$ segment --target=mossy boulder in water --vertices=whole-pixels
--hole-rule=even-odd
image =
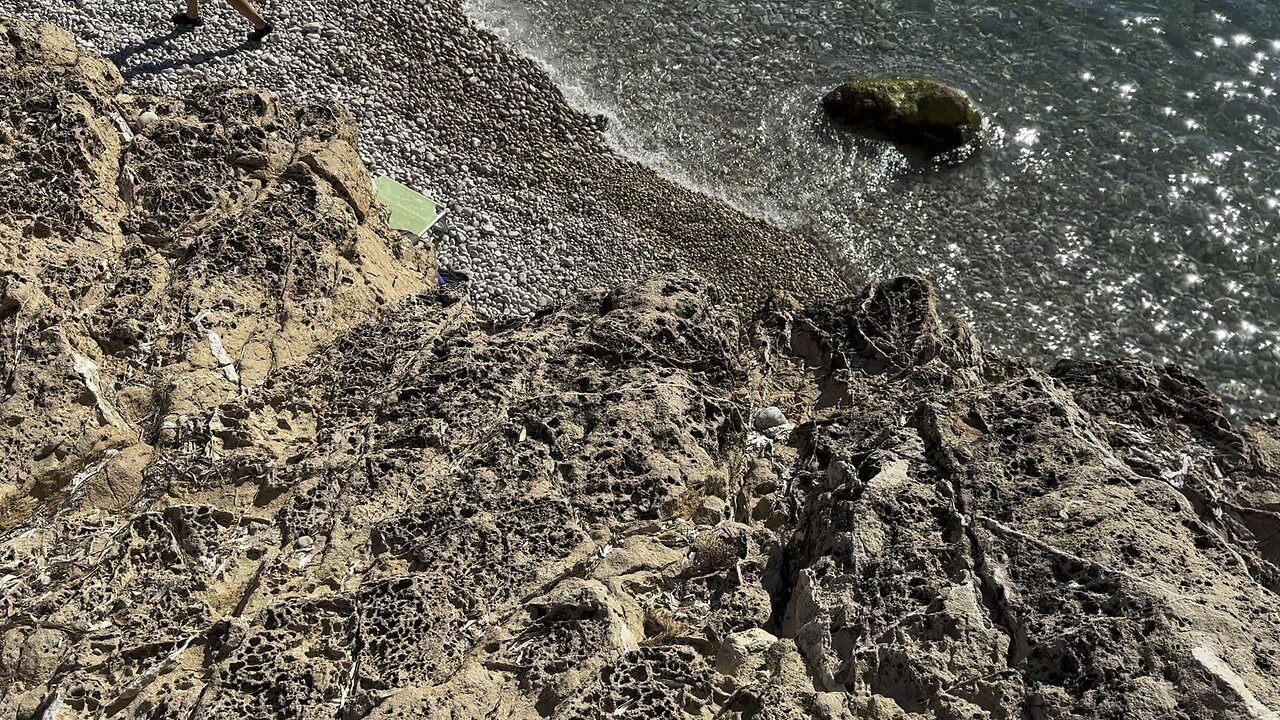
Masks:
[[[934,80],[902,78],[873,78],[844,84],[828,93],[823,100],[824,109],[830,119],[857,132],[936,155],[968,144],[977,137],[981,126],[981,117],[970,98],[963,91]]]

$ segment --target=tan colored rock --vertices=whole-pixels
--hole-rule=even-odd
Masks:
[[[716,657],[716,670],[726,675],[737,675],[747,673],[764,664],[762,653],[776,642],[779,638],[758,627],[732,634],[723,641]]]
[[[15,679],[30,686],[40,685],[52,678],[60,666],[66,647],[66,637],[60,630],[43,628],[36,630],[27,636],[21,647],[19,658],[15,670]]]
[[[32,125],[0,128],[0,162],[8,171],[0,195],[0,347],[23,363],[0,366],[0,416],[11,433],[0,442],[0,528],[18,528],[43,502],[53,507],[84,501],[122,508],[135,500],[166,419],[197,418],[265,381],[271,372],[295,364],[343,330],[375,316],[387,304],[432,286],[435,262],[430,252],[408,247],[376,217],[368,217],[372,185],[356,153],[353,119],[338,107],[284,108],[268,93],[232,89],[185,101],[118,93],[122,80],[110,62],[83,54],[65,31],[46,25],[6,19],[0,32],[0,53],[14,61],[0,65],[0,114],[48,128],[38,140],[25,134]],[[11,185],[28,177],[58,178],[29,188]],[[200,432],[201,421],[187,420],[184,433]],[[184,440],[166,429],[167,442]],[[301,154],[315,165],[290,160]]]
[[[342,198],[350,204],[358,219],[363,222],[369,213],[375,201],[374,191],[367,171],[353,146],[347,140],[334,138],[318,146],[312,143],[305,143],[300,146],[300,159],[322,178],[329,182]]]
[[[476,313],[461,288],[430,286],[430,256],[399,245],[374,211],[362,221],[336,180],[295,159],[300,147],[355,146],[354,129],[336,107],[295,109],[255,90],[185,100],[95,92],[80,63],[37,65],[0,63],[0,118],[14,117],[35,83],[80,99],[34,105],[62,154],[38,154],[26,129],[0,125],[0,165],[60,180],[0,194],[0,590],[0,718],[110,716],[232,718],[790,718],[912,720],[1028,718],[1270,719],[1280,705],[1280,568],[1276,425],[1236,426],[1206,387],[1180,369],[1127,361],[1065,361],[1048,372],[983,352],[967,328],[942,324],[933,287],[920,277],[884,280],[843,301],[807,307],[779,298],[743,326],[708,282],[675,274],[583,293],[532,319],[499,327]],[[58,36],[7,19],[0,59],[49,45],[58,63]],[[750,409],[778,405],[805,422],[766,444],[750,431]]]

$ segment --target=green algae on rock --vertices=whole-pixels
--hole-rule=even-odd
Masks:
[[[880,77],[846,83],[829,92],[823,99],[824,110],[830,119],[859,133],[936,155],[964,146],[977,138],[982,122],[980,114],[967,94],[960,90],[935,80],[923,79]]]

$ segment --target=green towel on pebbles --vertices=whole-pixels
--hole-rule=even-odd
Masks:
[[[420,237],[446,213],[437,202],[386,176],[381,176],[374,179],[378,199],[391,209],[389,224],[393,229],[401,230]]]

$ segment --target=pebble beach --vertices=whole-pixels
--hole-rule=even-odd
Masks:
[[[91,50],[112,58],[136,91],[186,95],[218,82],[266,88],[298,102],[338,99],[354,112],[361,129],[361,153],[373,174],[388,174],[444,203],[450,214],[432,233],[442,264],[470,274],[476,306],[496,316],[522,316],[575,290],[673,271],[693,271],[715,280],[728,302],[747,307],[775,289],[811,300],[846,294],[854,280],[828,252],[612,152],[601,133],[609,120],[575,111],[536,63],[520,56],[475,23],[451,0],[381,2],[371,6],[326,0],[304,6],[285,2],[263,2],[258,8],[278,28],[260,47],[244,42],[251,27],[224,2],[204,4],[205,26],[177,32],[168,19],[179,7],[156,2],[89,0],[72,4],[0,0],[0,12],[60,24]]]
[[[650,3],[619,7],[551,0],[389,0],[372,5],[268,0],[259,7],[279,28],[261,47],[244,43],[250,26],[221,0],[205,4],[205,27],[176,33],[168,18],[181,7],[151,2],[0,0],[0,10],[65,26],[89,49],[113,58],[137,91],[182,95],[219,82],[268,88],[295,102],[337,99],[352,110],[361,128],[361,152],[373,174],[387,174],[443,202],[450,214],[431,237],[445,266],[471,275],[476,306],[497,317],[524,316],[577,290],[686,270],[713,279],[731,304],[752,311],[764,295],[778,289],[812,301],[840,296],[867,279],[911,274],[936,281],[943,306],[977,328],[986,347],[1048,365],[1059,357],[1123,357],[1188,366],[1244,416],[1274,416],[1280,384],[1274,220],[1279,200],[1273,153],[1276,38],[1262,0],[1251,0],[1225,14],[1198,6],[1194,13],[1006,5],[997,13],[956,2],[883,4],[787,2]],[[969,89],[991,124],[980,160],[955,172],[915,173],[885,144],[852,141],[821,120],[820,97],[849,77],[922,70]],[[1037,47],[1025,29],[1057,22],[1068,44]]]

